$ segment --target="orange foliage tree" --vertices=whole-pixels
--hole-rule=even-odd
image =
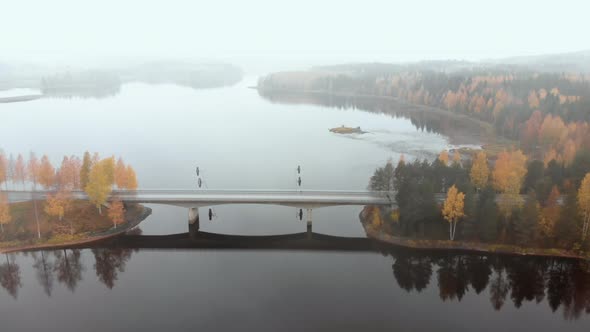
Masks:
[[[46,154],[41,158],[41,164],[38,171],[38,181],[46,190],[53,186],[55,179],[55,170]]]
[[[112,220],[115,228],[118,226],[116,225],[122,224],[125,220],[125,211],[123,203],[119,200],[115,200],[111,202],[108,213],[109,218]]]
[[[25,164],[23,156],[19,154],[16,161],[15,166],[13,177],[13,181],[17,182],[21,182],[24,189],[24,182],[26,179],[26,171]]]
[[[3,233],[4,231],[4,225],[9,223],[13,220],[12,219],[10,211],[10,207],[6,194],[0,193],[0,228]]]

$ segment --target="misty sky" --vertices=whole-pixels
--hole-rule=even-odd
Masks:
[[[329,58],[354,61],[400,61],[443,58],[470,59],[576,51],[590,48],[589,22],[590,2],[586,0],[537,1],[497,0],[482,1],[464,0],[428,1],[423,0],[341,1],[305,0],[290,1],[264,0],[230,1],[222,0],[201,1],[189,0],[144,1],[114,0],[87,1],[77,0],[1,0],[0,33],[0,57],[79,56],[161,56],[227,58],[242,56]]]

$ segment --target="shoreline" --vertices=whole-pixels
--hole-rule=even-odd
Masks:
[[[562,258],[583,260],[590,261],[590,256],[583,256],[564,249],[550,248],[525,248],[514,245],[504,244],[496,244],[477,242],[442,240],[414,239],[394,236],[375,229],[362,222],[366,217],[364,208],[359,215],[363,228],[368,238],[378,241],[382,243],[394,246],[419,250],[454,251],[470,253],[497,254],[505,255],[556,258]]]
[[[394,96],[390,96],[363,94],[330,92],[323,90],[308,90],[306,91],[287,89],[265,88],[259,87],[251,87],[258,91],[263,97],[265,93],[271,94],[274,93],[305,96],[306,95],[324,97],[351,98],[355,98],[367,100],[388,102],[405,108],[401,112],[423,112],[431,114],[450,117],[455,121],[467,121],[481,128],[481,135],[477,137],[482,150],[486,151],[490,156],[494,156],[503,149],[509,148],[511,146],[518,146],[519,143],[503,136],[497,133],[492,124],[477,118],[464,114],[455,112],[441,108],[432,106],[411,103]],[[456,141],[454,144],[463,144],[464,138],[453,137],[453,135],[448,135],[451,142]],[[383,113],[391,114],[387,110]],[[473,151],[472,149],[467,149]]]
[[[20,96],[4,97],[0,97],[0,103],[8,103],[23,102],[35,100],[42,98],[44,98],[42,94],[38,95],[28,95]]]
[[[463,119],[472,121],[488,129],[493,130],[493,125],[482,120],[474,118],[464,114],[456,113],[451,111],[436,107],[418,104],[414,104],[403,100],[398,97],[377,95],[366,94],[338,93],[330,92],[323,90],[310,90],[304,91],[288,89],[263,88],[255,86],[251,88],[261,92],[278,93],[301,94],[303,95],[308,94],[322,96],[331,96],[349,98],[374,99],[379,100],[396,102],[402,105],[414,107],[435,112],[439,114],[452,115]]]
[[[51,243],[51,238],[45,242],[36,244],[26,244],[10,247],[0,248],[0,254],[4,254],[37,250],[52,249],[56,249],[101,241],[104,240],[119,236],[136,227],[152,213],[152,209],[142,205],[143,211],[135,220],[128,222],[115,229],[113,228],[106,230],[95,235],[86,236],[82,238],[74,240],[57,243]]]

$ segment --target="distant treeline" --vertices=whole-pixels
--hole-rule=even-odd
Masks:
[[[235,84],[241,80],[243,75],[240,68],[230,64],[195,64],[179,62],[155,62],[124,70],[121,75],[125,81],[136,81],[154,84],[175,84],[189,87],[197,89],[221,87]]]
[[[44,95],[64,97],[105,97],[115,95],[120,91],[121,82],[120,77],[113,73],[104,71],[85,71],[81,72],[67,72],[43,77],[41,80],[41,90]]]
[[[98,98],[110,96],[119,93],[122,84],[130,82],[140,82],[152,84],[174,84],[199,89],[220,87],[234,84],[240,81],[243,75],[240,68],[230,64],[216,63],[207,63],[171,61],[161,61],[117,68],[84,70],[76,69],[65,69],[57,71],[44,68],[13,67],[0,64],[0,89],[21,88],[40,88],[45,95],[60,97],[93,97]]]

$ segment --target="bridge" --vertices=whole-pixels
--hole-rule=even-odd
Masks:
[[[300,209],[300,219],[305,208],[308,232],[311,231],[312,221],[312,210],[320,207],[352,205],[363,206],[367,205],[388,206],[395,206],[395,192],[361,191],[293,190],[208,190],[165,189],[147,190],[143,189],[134,191],[115,190],[111,192],[108,201],[117,200],[128,202],[150,204],[163,204],[188,208],[190,228],[199,230],[199,207],[203,207],[228,204],[266,204],[288,206]],[[10,201],[45,200],[49,194],[55,194],[56,190],[44,190],[42,191],[6,191]],[[78,190],[71,193],[73,199],[88,200],[88,195],[83,191]]]

